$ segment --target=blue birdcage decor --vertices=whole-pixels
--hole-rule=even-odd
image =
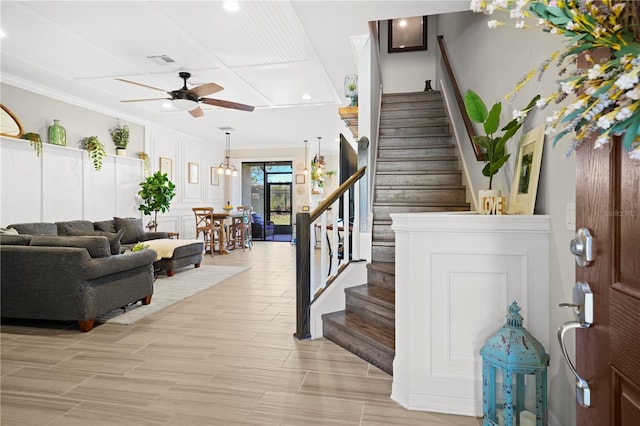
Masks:
[[[523,321],[518,304],[515,300],[508,308],[505,325],[486,341],[480,352],[482,358],[483,378],[483,426],[545,426],[547,422],[547,369],[549,362],[549,357],[544,348],[522,325]]]

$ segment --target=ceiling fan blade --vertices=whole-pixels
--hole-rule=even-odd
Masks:
[[[218,106],[220,107],[240,110],[245,111],[253,111],[255,107],[253,106],[239,103],[211,98],[202,98],[199,100],[203,103],[214,106]]]
[[[199,106],[194,109],[189,111],[190,114],[195,118],[202,117],[204,114],[202,109]]]
[[[199,97],[205,96],[219,92],[223,90],[223,87],[215,83],[207,83],[190,89],[189,92],[194,94]]]
[[[121,81],[127,83],[133,84],[139,86],[147,88],[154,90],[161,91],[167,93],[168,93],[166,90],[143,84],[127,80],[119,78],[115,78],[115,80]]]
[[[148,101],[167,100],[171,100],[171,98],[147,98],[145,99],[136,99],[122,100],[119,102],[135,102]]]

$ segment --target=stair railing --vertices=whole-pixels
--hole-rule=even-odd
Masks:
[[[464,105],[464,101],[456,79],[444,43],[443,35],[438,35],[437,38],[441,57],[447,74],[451,84],[458,107],[460,110],[467,133],[473,149],[477,161],[485,161],[486,159],[485,154],[480,147],[473,142],[473,137],[476,135],[475,130],[467,113]]]
[[[296,213],[296,331],[294,336],[299,339],[310,339],[310,309],[312,301],[333,281],[344,267],[348,264],[350,255],[353,251],[353,258],[359,258],[359,253],[351,248],[351,242],[359,241],[359,228],[360,190],[358,183],[365,174],[366,166],[362,166],[334,191],[325,198],[313,211]],[[320,270],[319,281],[311,278],[316,276],[315,270],[316,244],[320,245]],[[354,190],[353,197],[354,204],[353,223],[349,220],[349,191]],[[332,248],[331,271],[328,267],[328,247],[330,243]],[[339,248],[342,243],[342,266],[338,268],[339,260]],[[343,217],[339,218],[339,205],[341,197],[343,204]],[[327,225],[329,211],[331,215],[331,225]],[[315,237],[313,242],[311,235]]]

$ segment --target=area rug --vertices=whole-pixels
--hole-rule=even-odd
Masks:
[[[143,305],[139,302],[133,305],[117,309],[96,318],[96,323],[131,324],[149,315],[214,286],[250,268],[241,266],[218,266],[204,265],[199,268],[186,268],[178,270],[174,276],[159,275],[154,284],[154,291],[151,303],[147,305]]]

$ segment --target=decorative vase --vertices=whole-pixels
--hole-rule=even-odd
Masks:
[[[479,190],[479,213],[482,214],[495,215],[499,215],[504,214],[505,206],[505,197],[501,197],[501,190]]]
[[[66,146],[66,133],[65,128],[60,125],[58,119],[54,119],[54,124],[48,128],[49,143],[62,146]]]
[[[116,148],[116,154],[119,156],[126,156],[126,149],[122,148]]]

